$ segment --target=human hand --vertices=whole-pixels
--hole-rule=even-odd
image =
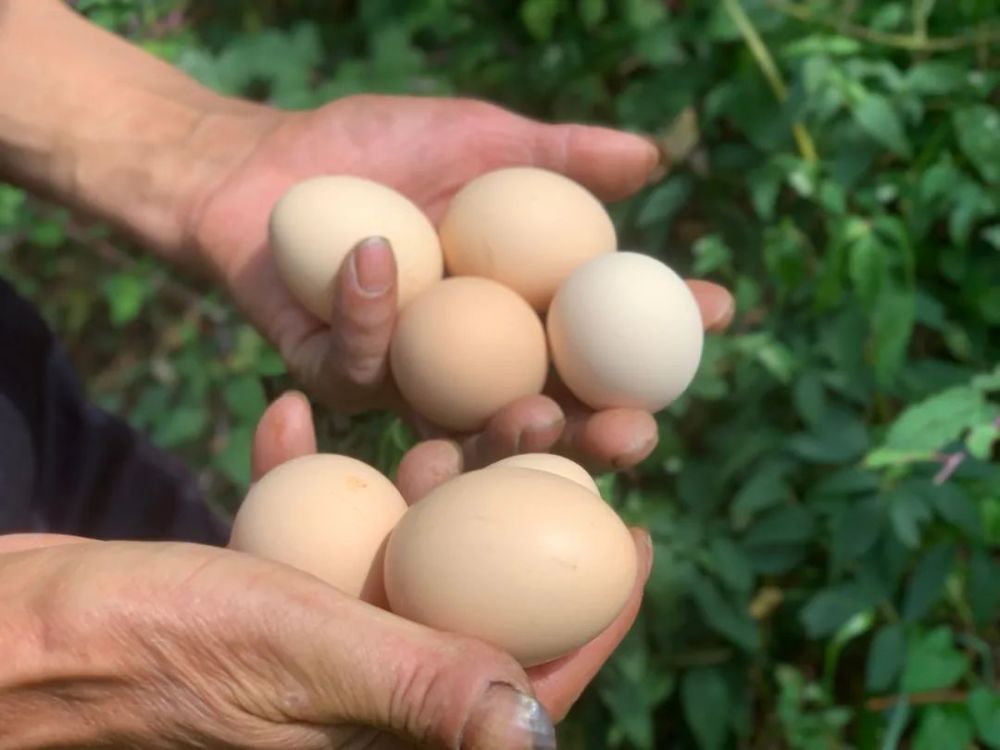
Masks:
[[[478,641],[428,629],[340,593],[309,575],[241,553],[188,544],[98,542],[56,535],[0,536],[0,591],[7,615],[0,645],[9,639],[19,658],[0,669],[0,745],[88,747],[109,745],[174,748],[215,746],[255,748],[472,748],[488,750],[555,747],[550,717],[560,720],[635,619],[651,560],[642,532],[635,532],[640,569],[630,603],[606,632],[571,656],[524,672],[510,657]],[[262,417],[254,443],[253,463],[256,476],[297,455],[316,450],[308,403],[294,393],[277,400]]]
[[[387,352],[396,312],[395,267],[390,247],[376,241],[354,249],[338,280],[338,302],[329,326],[308,313],[289,293],[278,274],[267,241],[267,219],[274,202],[292,183],[320,173],[354,173],[395,187],[420,205],[436,223],[454,193],[478,174],[509,165],[530,164],[567,174],[605,200],[621,199],[642,187],[659,168],[657,149],[642,137],[603,128],[541,124],[481,102],[453,99],[359,96],[340,100],[314,111],[289,113],[267,109],[256,115],[258,127],[237,129],[246,144],[234,150],[239,156],[191,207],[191,232],[243,310],[280,352],[298,381],[324,404],[346,412],[387,405],[403,413],[425,438],[446,436],[404,408],[388,377]],[[525,397],[501,410],[479,434],[455,436],[456,443],[431,442],[420,447],[405,471],[421,471],[419,467],[444,462],[454,468],[472,468],[518,452],[559,451],[595,468],[628,467],[647,457],[657,442],[657,426],[651,415],[636,409],[612,409],[593,414],[553,382],[544,395]],[[726,326],[733,310],[730,294],[712,283],[691,281],[707,327],[713,331]]]

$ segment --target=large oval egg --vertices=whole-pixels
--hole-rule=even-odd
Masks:
[[[547,329],[553,363],[564,383],[580,400],[596,410],[623,407],[637,408],[656,413],[680,396],[692,382],[700,363],[704,334],[699,306],[686,282],[664,263],[643,253],[618,252],[596,258],[575,270],[559,289],[547,315]]]
[[[585,188],[561,174],[533,167],[510,167],[489,172],[467,183],[452,199],[439,229],[447,270],[452,275],[472,275],[492,278],[515,290],[538,311],[545,310],[559,285],[577,266],[598,255],[613,252],[617,244],[615,228],[605,207]]]
[[[329,322],[332,316],[336,279],[346,257],[361,240],[374,236],[385,237],[392,247],[397,266],[398,302],[400,307],[443,275],[443,258],[437,233],[433,225],[420,208],[400,193],[385,185],[352,175],[323,175],[301,181],[290,188],[276,203],[271,213],[269,228],[272,247],[279,272],[294,296],[318,318]]]
[[[524,667],[540,664],[572,652],[602,632],[624,608],[635,583],[638,559],[631,533],[609,505],[579,484],[548,472],[507,466],[495,466],[459,476],[437,487],[412,506],[391,535],[386,552],[385,577],[390,609],[403,617],[442,630],[479,638],[511,653]]]
[[[230,548],[289,565],[323,580],[345,593],[381,607],[385,602],[382,565],[386,538],[408,507],[391,481],[371,466],[350,457],[332,454],[312,454],[291,460],[274,468],[251,487],[236,515],[229,544]]]
[[[400,312],[390,347],[390,366],[399,390],[410,405],[422,416],[440,426],[460,431],[480,429],[499,409],[520,397],[541,392],[548,372],[548,357],[544,326],[533,310],[513,291],[490,279],[473,277],[452,277],[439,282],[426,290]]]

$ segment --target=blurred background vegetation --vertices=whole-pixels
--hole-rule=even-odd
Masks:
[[[637,471],[602,478],[602,490],[628,520],[647,524],[655,536],[656,563],[639,624],[562,727],[564,747],[699,750],[868,748],[934,750],[1000,747],[1000,418],[1000,28],[996,0],[502,0],[298,0],[200,3],[181,0],[78,0],[77,8],[219,89],[298,109],[357,92],[472,95],[539,117],[604,123],[656,134],[678,158],[669,177],[612,209],[626,245],[661,256],[682,271],[728,284],[738,296],[738,314],[731,333],[710,340],[697,384],[661,420],[663,443]],[[64,338],[95,399],[191,462],[210,497],[232,509],[247,485],[249,435],[268,398],[287,385],[281,361],[215,292],[144,257],[100,228],[88,227],[10,187],[0,187],[0,271],[37,302]],[[353,453],[390,471],[411,439],[405,427],[386,414],[352,420],[322,416],[324,446]]]

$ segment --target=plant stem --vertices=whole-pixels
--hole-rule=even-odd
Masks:
[[[788,95],[787,87],[770,51],[751,20],[738,0],[724,0],[724,6],[744,38],[757,64],[779,102],[785,103]],[[803,123],[795,122],[791,127],[801,156],[808,162],[818,162],[818,155],[813,139]]]

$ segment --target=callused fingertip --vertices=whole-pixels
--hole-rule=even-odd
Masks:
[[[396,265],[389,241],[383,236],[373,236],[364,239],[356,245],[351,255],[351,266],[354,284],[359,292],[366,297],[377,297],[387,293],[396,281]]]

